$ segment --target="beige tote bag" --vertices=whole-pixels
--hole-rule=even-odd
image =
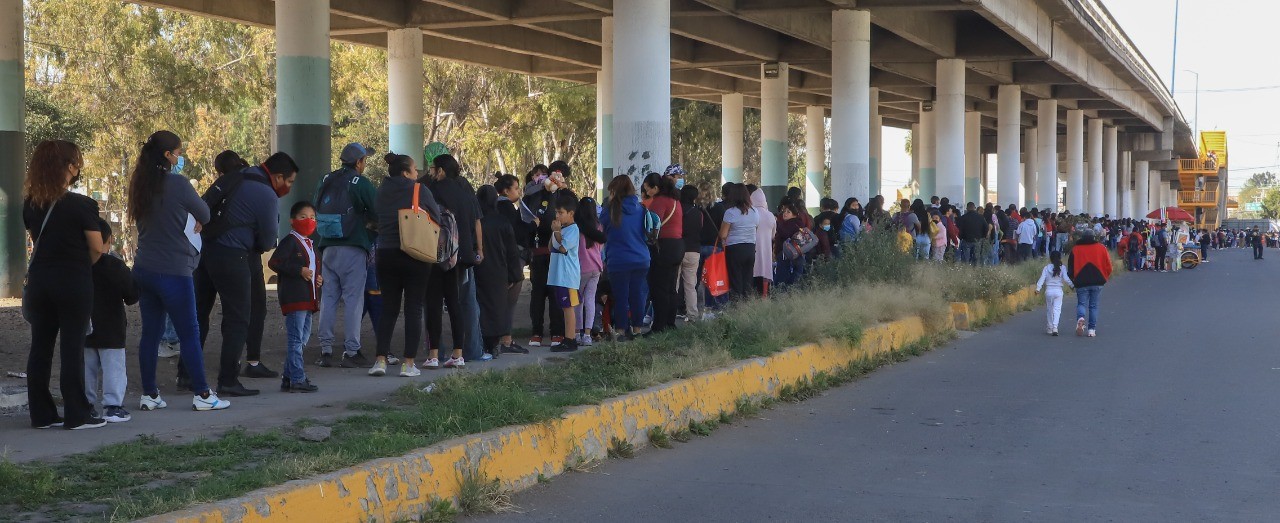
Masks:
[[[437,263],[439,255],[439,243],[441,231],[440,225],[433,221],[428,212],[418,206],[421,184],[415,182],[413,192],[411,208],[398,210],[400,242],[400,249],[413,258],[417,260],[429,263]]]

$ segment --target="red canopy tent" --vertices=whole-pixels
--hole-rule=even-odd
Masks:
[[[1149,213],[1146,217],[1150,219],[1162,219],[1166,221],[1179,221],[1194,222],[1194,217],[1186,211],[1177,207],[1167,207],[1163,209],[1158,209]],[[1164,216],[1160,216],[1163,210]]]

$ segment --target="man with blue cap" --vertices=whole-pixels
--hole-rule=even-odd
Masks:
[[[326,176],[320,183],[314,202],[317,214],[317,231],[324,284],[321,297],[318,340],[321,348],[321,356],[317,366],[331,367],[339,303],[344,307],[343,323],[344,339],[341,366],[347,368],[362,368],[371,366],[373,362],[361,353],[361,328],[367,272],[366,259],[372,249],[373,233],[378,223],[375,206],[376,192],[371,182],[364,176],[367,160],[375,152],[359,143],[350,143],[344,147],[340,155],[342,167]]]

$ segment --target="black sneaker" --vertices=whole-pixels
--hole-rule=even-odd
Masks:
[[[248,389],[239,383],[229,386],[219,386],[216,392],[218,396],[235,397],[257,396],[261,391],[253,389]]]
[[[243,377],[252,378],[274,378],[279,377],[279,373],[273,371],[266,367],[266,365],[260,362],[256,365],[250,364],[246,364],[241,374]]]
[[[372,366],[372,362],[361,353],[357,352],[354,356],[348,356],[344,354],[340,362],[340,366],[343,368],[369,368]]]
[[[99,415],[99,412],[96,407],[91,407],[90,414],[89,412],[89,417],[90,419],[94,419],[104,417]]]
[[[59,417],[53,421],[47,424],[41,425],[33,425],[34,428],[39,429],[45,429],[64,426],[64,422],[63,418]]]
[[[294,382],[289,384],[288,392],[297,393],[309,393],[318,391],[318,387],[314,385],[308,380],[304,380],[303,382]]]
[[[579,349],[577,341],[571,338],[565,338],[560,344],[550,348],[551,352],[573,352]]]
[[[513,342],[510,346],[500,346],[499,348],[501,353],[524,354],[529,354],[530,350]]]
[[[70,430],[78,430],[99,428],[104,426],[108,423],[105,419],[97,417],[91,417],[80,425],[64,427]]]
[[[319,367],[329,368],[333,366],[332,359],[332,354],[326,353],[322,353],[319,359],[315,364]]]
[[[281,392],[289,392],[291,383],[288,378],[282,376],[281,380],[280,389]]]
[[[121,406],[107,406],[104,410],[105,416],[102,417],[109,423],[116,423],[127,422],[131,420],[131,414]]]

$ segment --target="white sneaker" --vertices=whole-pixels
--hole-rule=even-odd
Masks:
[[[368,375],[378,377],[385,376],[387,368],[387,362],[384,360],[379,360],[374,363],[372,368],[368,371]]]
[[[1089,329],[1087,333],[1087,337],[1096,337],[1096,330],[1094,329]]]
[[[592,346],[594,342],[590,334],[583,334],[580,341],[580,345],[585,346]]]
[[[222,400],[211,390],[207,398],[203,398],[199,395],[193,396],[193,410],[198,411],[203,411],[222,410],[230,407],[230,402],[226,400]]]
[[[440,368],[440,363],[438,358],[429,358],[422,363],[421,367],[427,369],[431,370],[435,370]]]
[[[712,312],[707,311],[709,312],[704,312],[702,315],[702,319],[703,321],[707,321],[715,319],[716,315]]]
[[[167,403],[157,394],[154,398],[145,394],[141,396],[139,408],[144,411],[152,411],[165,408],[167,407]]]
[[[167,343],[162,343],[159,348],[158,353],[158,358],[170,358],[180,356],[180,349],[173,344]]]
[[[1084,318],[1078,318],[1076,326],[1076,336],[1080,336],[1084,335],[1085,327],[1086,323]]]
[[[393,366],[401,363],[400,359],[392,355],[386,356],[386,361],[389,366]]]
[[[443,367],[448,368],[461,368],[465,367],[465,361],[463,357],[450,357],[443,365]]]
[[[400,372],[400,377],[416,377],[421,375],[421,371],[414,366],[406,363],[407,364],[402,364]]]

